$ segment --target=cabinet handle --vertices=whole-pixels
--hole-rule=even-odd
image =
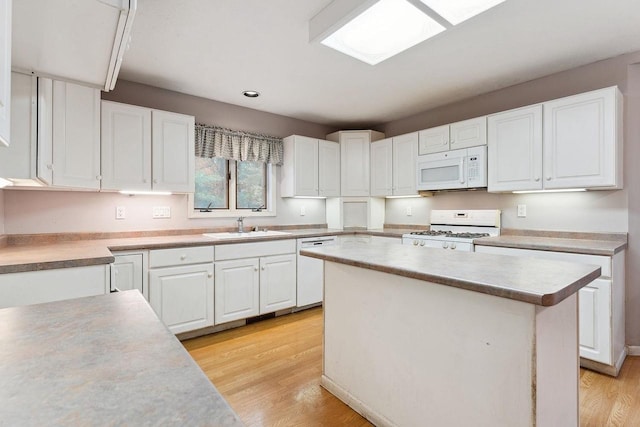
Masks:
[[[551,176],[547,176],[546,179],[548,181],[549,181],[553,178]]]
[[[267,267],[263,266],[260,268],[264,271],[266,268]]]
[[[155,179],[154,178],[153,183],[157,184],[159,182],[157,181],[159,180]]]
[[[2,100],[0,100],[0,108],[3,108],[4,106],[4,102],[3,104]]]
[[[446,141],[441,145],[445,146],[449,145],[449,141]]]
[[[209,272],[207,276],[208,278],[212,278],[213,276],[213,274]]]
[[[455,140],[451,140],[450,143],[450,144],[454,145],[452,144],[455,144]]]
[[[143,183],[147,183],[147,179],[143,179]]]
[[[254,267],[254,271],[258,271],[258,267]]]
[[[48,164],[46,165],[47,169],[52,170],[53,170],[53,164]]]
[[[534,179],[535,182],[539,182],[540,181],[540,177],[537,177],[537,175]]]
[[[180,256],[181,261],[182,260],[185,260],[187,257],[188,256],[184,254]]]

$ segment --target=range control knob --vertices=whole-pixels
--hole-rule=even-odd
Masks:
[[[457,249],[456,248],[456,244],[455,243],[451,243],[450,249],[451,248],[453,250]]]
[[[418,240],[413,240],[413,242],[412,242],[414,246],[418,246],[419,243]]]
[[[420,241],[420,246],[423,247],[425,246],[425,241]]]
[[[448,248],[448,244],[447,242],[443,242],[442,245],[443,248],[446,249]]]

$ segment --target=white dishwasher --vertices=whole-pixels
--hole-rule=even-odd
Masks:
[[[337,236],[320,236],[316,237],[302,238],[297,240],[297,307],[302,307],[313,304],[321,303],[323,299],[323,282],[324,278],[323,261],[319,259],[302,256],[300,254],[300,249],[307,248],[336,245]]]

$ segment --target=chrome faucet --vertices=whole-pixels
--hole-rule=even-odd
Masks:
[[[238,226],[238,233],[244,233],[244,222],[243,224],[244,217],[240,216],[237,220]]]

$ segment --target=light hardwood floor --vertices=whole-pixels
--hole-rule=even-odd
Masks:
[[[185,347],[247,426],[371,426],[368,422],[320,386],[319,382],[322,369],[322,309],[316,308],[294,314],[271,319],[235,329],[182,342]],[[580,370],[580,401],[581,427],[628,426],[640,426],[640,357],[628,357],[617,379],[586,370]]]

